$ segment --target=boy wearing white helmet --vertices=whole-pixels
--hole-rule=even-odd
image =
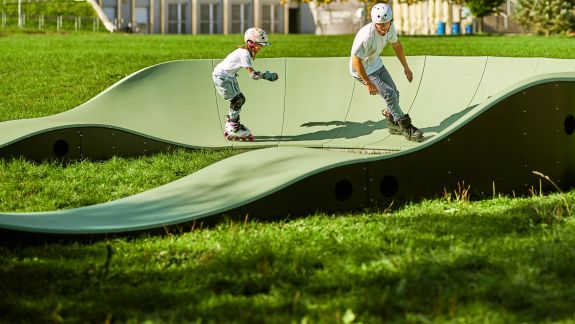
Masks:
[[[396,55],[403,66],[405,75],[410,83],[413,78],[413,74],[409,67],[402,47],[393,24],[391,7],[382,3],[377,3],[371,10],[371,22],[360,29],[355,37],[351,52],[350,65],[350,71],[352,75],[366,86],[370,95],[381,94],[387,106],[382,112],[387,121],[388,128],[391,134],[404,135],[406,139],[418,142],[424,141],[423,132],[412,125],[410,116],[403,113],[399,105],[399,93],[390,75],[382,62],[380,55],[387,43],[391,43]]]
[[[249,129],[240,123],[240,111],[246,100],[240,89],[237,79],[237,73],[241,68],[245,68],[253,80],[263,79],[274,82],[278,79],[277,73],[255,71],[252,66],[252,62],[262,47],[270,45],[267,33],[263,30],[259,28],[249,28],[244,35],[244,39],[245,45],[241,46],[228,55],[225,59],[216,66],[212,74],[213,80],[217,91],[225,100],[230,101],[230,105],[226,123],[224,136],[229,140],[247,140],[252,141],[254,138]]]

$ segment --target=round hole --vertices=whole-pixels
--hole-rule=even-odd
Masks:
[[[53,151],[56,156],[61,157],[62,157],[67,154],[69,150],[69,146],[67,142],[63,140],[59,140],[55,142],[53,146]]]
[[[380,183],[380,190],[383,195],[387,197],[390,197],[396,194],[398,190],[399,186],[398,180],[393,176],[387,176],[383,177]]]
[[[564,123],[564,128],[565,132],[569,135],[572,135],[575,129],[575,119],[573,115],[568,115],[565,120]]]
[[[341,180],[336,184],[335,189],[335,195],[337,199],[338,200],[342,202],[346,201],[347,200],[351,197],[353,189],[351,182],[347,180]]]

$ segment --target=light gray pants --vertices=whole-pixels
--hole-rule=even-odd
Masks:
[[[395,121],[397,121],[403,118],[405,114],[403,112],[399,104],[399,93],[394,82],[386,68],[383,65],[381,68],[374,72],[368,75],[369,78],[375,85],[385,102],[387,107],[387,111],[391,113]],[[361,82],[365,84],[360,78],[356,78]]]
[[[213,74],[213,80],[214,84],[217,91],[225,100],[230,101],[230,107],[228,113],[228,118],[231,120],[238,120],[243,102],[239,103],[239,105],[235,104],[232,100],[240,95],[241,91],[236,77],[232,77],[223,75],[217,75]]]

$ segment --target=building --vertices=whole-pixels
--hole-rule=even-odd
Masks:
[[[282,4],[277,0],[97,0],[107,18],[121,31],[128,31],[159,34],[217,34],[242,33],[251,26],[259,26],[271,33],[285,33],[289,31],[289,20],[290,4]]]
[[[438,34],[443,35],[463,34],[478,31],[478,23],[477,19],[473,17],[467,8],[448,0],[426,0],[408,5],[406,2],[393,2],[394,22],[396,30],[401,34],[408,35],[434,35]],[[518,24],[513,21],[513,10],[516,0],[506,0],[506,2],[497,9],[497,13],[483,18],[483,32],[504,33],[520,33],[525,31]]]
[[[276,0],[95,0],[96,10],[101,12],[100,19],[109,21],[109,25],[120,31],[160,34],[237,34],[242,33],[248,28],[254,26],[260,27],[270,33],[303,33],[332,34],[353,33],[357,31],[364,21],[366,5],[356,0],[337,2],[326,5],[316,6],[313,2],[304,3]]]
[[[314,1],[298,3],[294,1],[270,0],[87,0],[93,2],[102,20],[109,20],[109,25],[120,31],[160,34],[240,34],[253,25],[259,27],[270,33],[313,33],[321,35],[338,34],[354,34],[369,20],[368,5],[358,0],[336,1],[329,4],[316,5]],[[394,24],[399,34],[408,35],[462,34],[471,31],[466,25],[473,26],[473,32],[477,31],[477,24],[466,8],[447,0],[424,0],[410,5],[406,2],[390,1],[394,12]],[[507,0],[496,15],[484,18],[486,32],[521,32],[520,28],[511,21],[513,0]]]

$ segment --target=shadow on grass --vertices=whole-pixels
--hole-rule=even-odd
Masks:
[[[403,321],[408,313],[430,319],[493,317],[502,321],[536,322],[569,320],[574,315],[572,287],[575,283],[575,237],[572,232],[555,233],[555,239],[545,239],[550,232],[549,227],[534,226],[537,211],[529,201],[500,211],[468,211],[464,205],[454,214],[431,210],[414,216],[408,213],[360,216],[339,215],[313,216],[308,228],[304,222],[301,227],[289,221],[263,228],[266,232],[245,230],[245,239],[240,238],[238,228],[257,223],[228,222],[220,224],[219,232],[232,233],[238,237],[223,240],[216,235],[212,245],[221,247],[212,250],[188,244],[179,244],[170,250],[170,245],[187,236],[167,238],[165,244],[145,247],[149,239],[138,240],[132,252],[124,241],[107,243],[133,255],[136,261],[124,261],[121,252],[113,256],[109,273],[102,274],[106,258],[105,243],[89,249],[81,245],[62,246],[64,256],[72,257],[87,252],[76,264],[71,260],[57,262],[59,248],[49,246],[35,250],[0,250],[4,262],[1,273],[2,296],[8,301],[0,307],[3,318],[35,321],[49,319],[60,303],[58,314],[64,319],[94,322],[104,321],[109,315],[115,321],[144,320],[154,318],[166,321],[194,321],[200,318],[207,321],[265,322],[273,318],[281,320],[308,318],[319,321],[332,321],[336,313],[352,309],[358,320]],[[22,254],[31,260],[36,255],[41,262],[26,262],[7,269],[13,256]],[[274,237],[277,243],[270,241],[268,237]]]

